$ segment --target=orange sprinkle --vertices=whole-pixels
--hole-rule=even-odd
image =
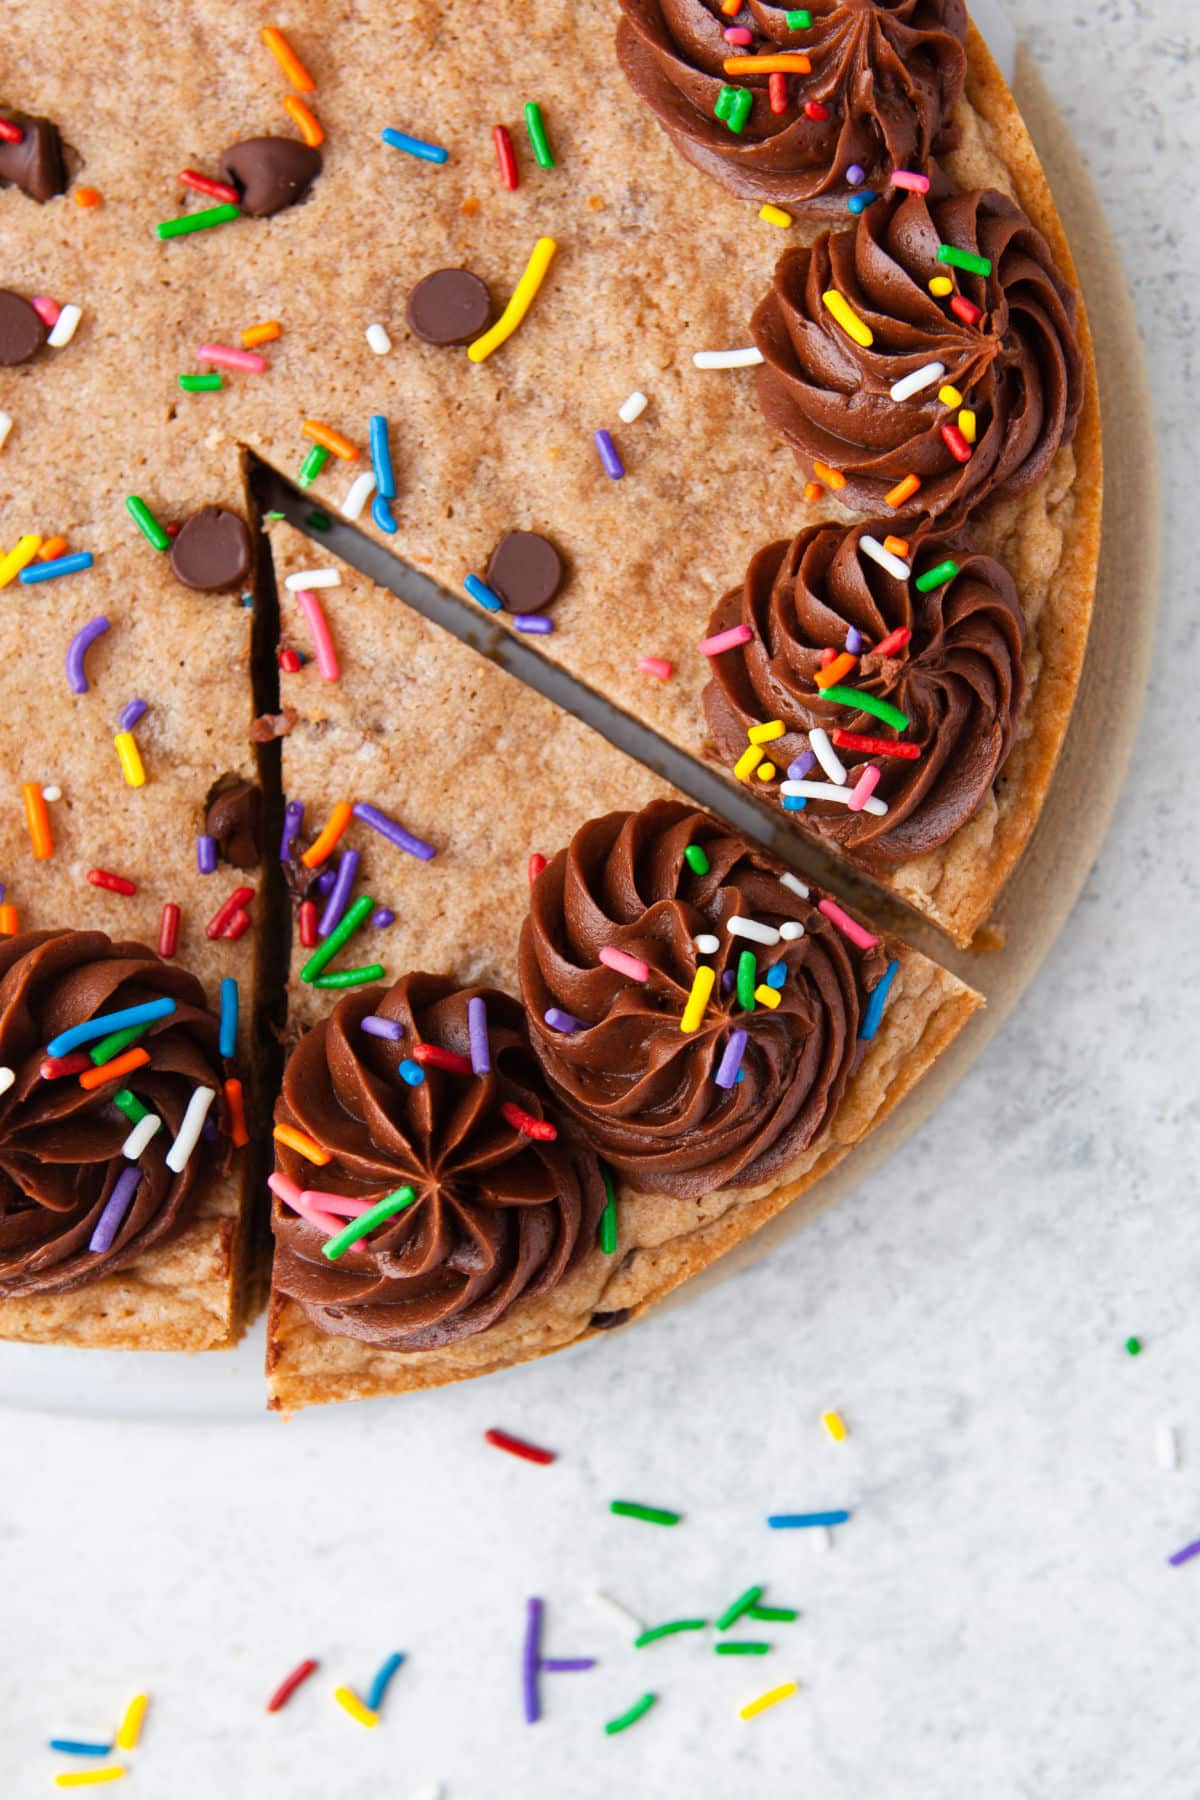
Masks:
[[[84,186],[74,190],[73,199],[77,207],[85,209],[92,208],[98,205],[102,199],[98,190],[89,186]]]
[[[110,1080],[121,1077],[151,1062],[150,1052],[141,1046],[130,1049],[107,1062],[79,1075],[79,1086],[87,1091],[103,1085]]]
[[[276,1123],[273,1130],[273,1138],[293,1149],[317,1166],[325,1166],[331,1159],[331,1155],[313,1139],[303,1132],[285,1123]]]
[[[35,783],[24,783],[21,787],[27,825],[35,859],[42,860],[50,858],[55,853],[49,818],[41,786]]]
[[[922,485],[921,478],[914,473],[908,475],[894,488],[886,496],[886,504],[895,510],[900,508],[919,491]]]
[[[855,668],[857,657],[845,652],[836,657],[815,673],[814,678],[817,686],[822,689],[836,685]]]
[[[907,560],[910,550],[910,541],[898,536],[890,535],[884,539],[884,548],[891,554]]]
[[[352,803],[343,801],[335,805],[325,826],[317,838],[300,859],[307,868],[316,868],[329,857],[347,828],[353,813]]]
[[[734,17],[741,9],[742,0],[721,0],[721,10],[724,15],[730,17]]]
[[[269,26],[262,28],[261,37],[263,42],[277,61],[286,77],[300,92],[308,93],[315,91],[316,83],[291,47],[283,33],[276,28]]]
[[[845,475],[841,472],[822,462],[814,461],[814,473],[818,480],[835,492],[840,491],[845,488],[847,484]]]
[[[723,68],[726,75],[765,74],[775,73],[792,74],[809,74],[812,67],[809,57],[801,53],[782,53],[773,55],[757,56],[737,56],[724,59]]]
[[[278,321],[270,320],[245,329],[240,334],[243,347],[251,349],[263,344],[277,340],[281,334],[282,327]]]
[[[66,552],[68,548],[68,541],[62,535],[54,535],[44,541],[38,553],[38,560],[43,561],[53,560]]]
[[[472,217],[478,214],[481,204],[476,196],[467,196],[462,201],[459,208],[460,214],[467,217]]]
[[[245,1116],[243,1085],[240,1079],[230,1078],[224,1082],[224,1091],[230,1119],[230,1136],[235,1147],[241,1147],[247,1144],[249,1139]]]
[[[15,936],[18,932],[18,917],[16,907],[10,903],[0,904],[0,934],[8,936]]]
[[[823,490],[820,484],[815,481],[810,481],[805,484],[804,492],[804,496],[807,501],[811,503],[821,498]]]
[[[302,426],[302,433],[309,438],[343,460],[348,461],[356,461],[360,454],[359,448],[340,433],[314,420],[305,420]]]
[[[309,107],[295,95],[289,95],[284,98],[283,106],[300,131],[308,147],[317,147],[325,141],[325,134],[319,121]]]

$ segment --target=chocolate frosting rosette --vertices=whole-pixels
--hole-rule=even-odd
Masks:
[[[14,1077],[0,1097],[0,1298],[63,1293],[118,1271],[174,1235],[191,1215],[207,1175],[226,1150],[218,1019],[208,1010],[199,980],[138,943],[112,942],[104,933],[66,930],[28,933],[0,942],[0,1065]],[[87,1021],[166,998],[175,1001],[174,1010],[150,1023],[135,1044],[149,1052],[149,1062],[94,1086],[83,1087],[78,1071],[43,1073],[49,1043]],[[222,1121],[215,1140],[201,1138],[178,1173],[167,1166],[167,1156],[197,1089],[211,1089],[218,1098],[208,1117]],[[131,1116],[113,1101],[124,1090],[162,1123],[132,1160],[122,1150],[132,1130]],[[76,1052],[86,1074],[97,1067],[86,1052],[104,1040],[97,1033]]]
[[[753,336],[765,362],[757,371],[758,398],[768,425],[789,443],[804,468],[835,488],[839,499],[856,510],[910,521],[926,514],[953,524],[986,502],[1021,494],[1046,474],[1058,449],[1073,438],[1086,391],[1075,292],[1055,267],[1049,245],[1016,204],[997,192],[976,191],[943,198],[901,192],[868,207],[854,229],[824,234],[809,248],[792,248],[778,261],[771,289],[752,317]]]
[[[781,205],[817,218],[844,214],[853,170],[859,189],[885,189],[894,169],[924,172],[939,149],[964,81],[967,16],[961,0],[817,0],[807,10],[750,0],[731,18],[716,0],[623,0],[616,47],[623,72],[686,159],[742,197]],[[728,40],[728,30],[749,32],[751,42]],[[789,25],[798,10],[807,11],[811,24]]]
[[[909,565],[883,547],[890,527],[878,523],[848,528],[833,524],[812,526],[755,554],[741,586],[724,597],[709,622],[711,634],[746,624],[754,636],[715,658],[704,702],[712,743],[721,760],[734,766],[747,750],[749,730],[774,720],[786,730],[766,747],[780,777],[794,769],[824,783],[822,768],[814,768],[809,733],[823,730],[845,772],[848,793],[869,764],[880,771],[874,794],[887,811],[852,810],[834,801],[811,797],[796,817],[869,866],[893,865],[943,845],[977,811],[1010,753],[1023,691],[1024,622],[1013,578],[997,560],[972,551],[956,536],[929,530],[914,541]],[[891,705],[908,719],[901,732],[847,701],[850,690]],[[816,681],[829,651],[854,657],[829,699]],[[756,792],[778,798],[783,788],[760,783],[750,771]]]
[[[460,988],[450,979],[414,972],[391,987],[356,990],[301,1039],[288,1060],[276,1109],[278,1173],[274,1179],[275,1287],[296,1302],[321,1330],[390,1350],[413,1351],[444,1347],[502,1321],[517,1302],[550,1293],[593,1247],[606,1192],[596,1157],[569,1131],[550,1120],[519,1005],[498,991]],[[399,1208],[331,1259],[325,1252],[338,1231],[388,1197]],[[319,1164],[294,1146],[297,1131],[327,1159]],[[489,1070],[475,1074],[481,1041]]]
[[[618,812],[588,822],[536,878],[520,946],[520,980],[533,1046],[554,1096],[576,1119],[600,1153],[638,1189],[693,1200],[726,1186],[750,1187],[778,1176],[824,1128],[846,1091],[868,996],[885,975],[886,955],[878,940],[721,822],[680,802],[659,801],[634,814]]]

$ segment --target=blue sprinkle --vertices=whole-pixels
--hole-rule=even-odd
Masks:
[[[784,795],[781,801],[782,809],[789,812],[800,812],[806,809],[807,799],[803,797]]]
[[[48,1744],[50,1750],[59,1754],[86,1757],[104,1757],[111,1754],[113,1746],[109,1744],[57,1738],[52,1738]]]
[[[396,498],[395,480],[389,442],[387,418],[381,414],[372,414],[369,423],[369,437],[370,453],[379,496],[387,501]]]
[[[382,141],[420,160],[441,165],[448,161],[449,153],[447,149],[417,138],[393,128],[384,128],[381,133]]]
[[[398,528],[397,522],[391,510],[390,500],[382,495],[376,495],[372,503],[372,517],[378,529],[389,535],[395,534]]]
[[[865,189],[849,198],[848,209],[852,214],[860,215],[879,198],[878,194],[869,189]]]
[[[399,1064],[398,1072],[407,1085],[414,1088],[419,1086],[425,1081],[425,1073],[421,1066],[411,1059],[406,1059]]]
[[[785,963],[779,962],[768,969],[765,976],[766,985],[773,989],[778,990],[782,989],[787,979],[787,967]]]
[[[405,1660],[403,1653],[392,1653],[385,1661],[375,1675],[365,1698],[364,1703],[371,1712],[378,1712],[392,1678]]]
[[[882,1017],[888,993],[900,966],[897,960],[891,962],[880,981],[869,997],[863,1018],[859,1036],[861,1041],[870,1042],[876,1036]]]
[[[530,634],[548,634],[554,631],[554,622],[549,616],[542,614],[516,614],[513,618],[513,624],[518,631]]]
[[[219,1051],[222,1058],[229,1059],[235,1057],[239,1016],[239,988],[236,978],[227,977],[222,979],[220,987],[220,1008]]]
[[[93,553],[82,551],[41,563],[31,564],[21,571],[18,578],[22,585],[33,585],[84,570],[93,566]]]
[[[771,1529],[800,1529],[830,1527],[846,1523],[852,1515],[846,1509],[805,1514],[785,1514],[768,1516],[767,1523]]]
[[[474,574],[470,573],[464,579],[464,588],[468,595],[489,612],[498,612],[503,610],[503,603],[499,596]]]

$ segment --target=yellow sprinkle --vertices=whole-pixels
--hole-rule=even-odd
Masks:
[[[832,1440],[836,1442],[843,1442],[848,1437],[847,1428],[840,1414],[834,1410],[822,1414],[822,1423]]]
[[[124,1777],[127,1771],[123,1765],[111,1765],[106,1767],[75,1773],[59,1773],[54,1778],[54,1785],[60,1788],[70,1788],[106,1784]]]
[[[748,780],[763,759],[764,752],[759,746],[751,744],[735,765],[734,773],[736,778],[743,781]]]
[[[950,408],[961,407],[963,400],[963,395],[956,387],[950,384],[946,384],[939,391],[938,397],[941,404]]]
[[[958,426],[965,440],[971,445],[976,444],[977,434],[977,417],[975,411],[969,408],[963,408],[958,415]]]
[[[757,778],[763,782],[769,782],[776,778],[777,771],[775,765],[768,761],[761,764],[757,770]]]
[[[798,1684],[792,1681],[770,1690],[740,1709],[740,1717],[745,1720],[749,1720],[783,1700],[792,1696],[798,1691]]]
[[[762,983],[755,991],[755,1001],[771,1010],[775,1010],[780,1005],[781,995],[779,991]]]
[[[345,1686],[340,1686],[334,1690],[333,1697],[353,1719],[365,1727],[372,1728],[378,1723],[378,1715],[365,1706],[352,1690]]]
[[[0,588],[7,586],[34,558],[43,541],[41,536],[36,534],[28,534],[21,537],[12,551],[0,559]]]
[[[762,745],[777,740],[785,735],[785,724],[779,720],[773,720],[749,728],[747,734],[749,742],[756,745]]]
[[[865,349],[873,344],[873,332],[837,290],[828,290],[822,297],[825,307],[851,339]]]
[[[945,276],[936,276],[929,281],[929,290],[935,297],[944,298],[950,295],[954,289],[954,284],[952,278]]]
[[[681,1019],[681,1031],[688,1034],[694,1033],[702,1022],[706,1007],[714,987],[716,976],[715,968],[706,964],[697,968],[691,992]]]
[[[123,1750],[133,1749],[137,1747],[149,1702],[149,1696],[143,1693],[135,1696],[130,1702],[124,1714],[116,1734],[116,1746]]]
[[[789,228],[793,222],[792,215],[785,210],[772,204],[766,204],[761,207],[758,217],[763,221],[780,228]]]
[[[142,787],[145,783],[145,771],[137,742],[131,731],[121,731],[114,736],[114,744],[119,758],[126,783],[132,787]]]
[[[513,335],[525,318],[544,280],[557,249],[556,241],[548,236],[538,240],[526,268],[501,316],[490,329],[468,346],[467,355],[472,362],[481,363]]]

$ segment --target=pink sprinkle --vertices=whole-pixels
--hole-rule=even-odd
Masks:
[[[929,191],[930,185],[930,180],[928,176],[917,172],[905,170],[897,170],[892,173],[891,182],[892,186],[917,192],[925,193]]]
[[[296,599],[303,613],[312,638],[317,665],[322,679],[331,682],[339,679],[340,667],[327,622],[318,596],[310,590],[296,590]]]
[[[862,927],[832,900],[826,898],[819,901],[819,910],[853,943],[862,950],[867,950],[876,946],[879,940]]]
[[[603,964],[635,981],[642,983],[648,981],[649,975],[648,963],[616,947],[606,946],[599,950],[599,959]]]
[[[359,1200],[322,1190],[303,1190],[300,1195],[300,1199],[310,1211],[321,1210],[344,1217],[351,1218],[358,1217],[370,1210],[376,1202],[365,1200]]]
[[[53,300],[46,297],[36,296],[31,300],[31,304],[46,327],[52,330],[57,323],[61,312],[60,306]]]
[[[251,351],[210,343],[201,344],[196,353],[197,361],[214,366],[254,374],[262,373],[269,367],[264,356]]]
[[[853,813],[861,812],[880,780],[881,772],[877,765],[868,764],[862,773],[848,801],[848,810]]]
[[[714,656],[726,650],[735,648],[748,642],[754,637],[754,630],[748,625],[743,623],[702,641],[699,645],[700,652],[707,656]]]
[[[724,30],[724,37],[729,43],[740,46],[750,46],[754,40],[751,31],[743,27],[729,27]]]
[[[272,1173],[267,1180],[269,1189],[301,1216],[328,1235],[333,1235],[342,1229],[342,1221],[319,1209],[308,1205],[305,1196],[296,1184],[281,1173]]]
[[[667,660],[652,656],[645,656],[640,659],[638,665],[638,671],[664,681],[670,679],[673,672],[672,664]]]

